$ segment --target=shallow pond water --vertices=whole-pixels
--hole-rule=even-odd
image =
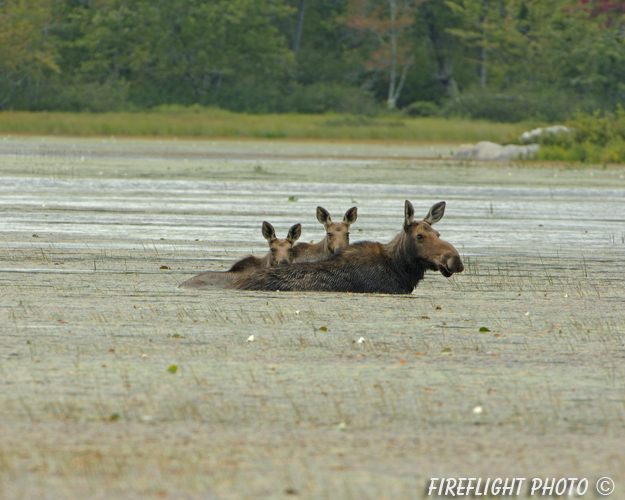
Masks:
[[[0,450],[0,496],[8,498],[284,498],[421,498],[430,477],[587,477],[591,482],[606,474],[625,488],[625,275],[625,183],[622,170],[522,164],[485,165],[456,162],[419,146],[376,145],[285,143],[277,141],[182,141],[88,140],[11,137],[0,143],[0,402],[3,409]],[[314,217],[317,205],[327,208],[336,222],[350,206],[358,206],[358,219],[351,229],[351,240],[388,241],[400,231],[406,198],[423,217],[434,202],[447,201],[446,214],[435,228],[461,252],[467,270],[449,279],[430,272],[411,296],[403,296],[179,290],[176,285],[203,270],[221,270],[245,254],[266,252],[260,224],[269,220],[282,238],[293,223],[303,223],[302,241],[320,240],[324,230]]]

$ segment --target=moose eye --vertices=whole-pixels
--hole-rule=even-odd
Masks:
[[[270,250],[272,254],[275,254],[276,253],[276,249],[275,248],[271,248]]]
[[[421,234],[417,234],[416,238],[420,241],[423,240],[423,236]]]
[[[332,236],[332,234],[328,232],[327,235],[330,239]]]

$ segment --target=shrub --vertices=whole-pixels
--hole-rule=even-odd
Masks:
[[[537,156],[540,159],[561,159],[594,163],[625,163],[625,112],[619,104],[616,111],[601,113],[597,111],[591,114],[578,112],[566,125],[574,129],[575,133],[571,135],[566,134],[550,137],[548,141],[543,141],[543,146]]]
[[[32,111],[81,111],[100,112],[121,110],[128,106],[128,85],[123,82],[109,83],[74,83],[70,84],[59,79],[49,81],[46,85],[29,88],[25,93],[16,95],[11,104],[11,108]]]
[[[273,113],[277,112],[280,113],[288,110],[285,101],[285,90],[272,81],[261,81],[257,82],[245,82],[233,83],[229,85],[224,84],[215,100],[215,104],[221,108],[237,112],[242,112],[256,114]]]
[[[350,87],[336,83],[325,83],[321,82],[304,86],[298,85],[286,99],[288,110],[297,113],[319,114],[331,111],[343,113],[349,113],[372,116],[377,113],[378,108],[371,93],[359,88]]]
[[[435,103],[427,101],[416,101],[406,107],[401,111],[406,115],[412,117],[429,117],[438,116],[440,112],[439,107]]]
[[[465,92],[458,97],[446,103],[441,112],[442,116],[458,116],[473,119],[483,119],[496,122],[515,123],[526,120],[555,123],[567,120],[577,111],[590,111],[597,108],[597,103],[591,99],[583,100],[578,97],[556,89],[527,90],[523,89],[496,92],[478,89]],[[576,107],[570,106],[573,101]]]

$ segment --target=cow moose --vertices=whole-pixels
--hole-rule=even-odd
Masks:
[[[269,250],[266,255],[260,258],[252,255],[246,257],[234,263],[228,271],[210,271],[199,274],[180,284],[179,288],[199,289],[222,288],[230,283],[243,274],[258,269],[288,264],[293,261],[293,247],[301,234],[301,224],[295,224],[289,230],[286,239],[278,239],[273,226],[265,220],[262,224],[262,233],[269,246]]]
[[[326,231],[325,237],[320,241],[314,244],[301,242],[294,246],[294,257],[293,262],[313,262],[325,259],[340,249],[349,245],[349,228],[357,219],[357,208],[353,207],[346,211],[343,221],[336,223],[332,222],[329,212],[321,206],[318,206],[316,212],[317,219],[324,227]]]
[[[403,229],[390,243],[359,242],[342,249],[325,260],[257,270],[239,277],[226,287],[241,290],[290,291],[314,291],[368,293],[411,294],[427,270],[440,271],[446,278],[465,270],[458,252],[451,244],[440,239],[440,234],[431,227],[443,217],[446,205],[444,201],[433,205],[423,220],[415,222],[413,205],[406,199]]]

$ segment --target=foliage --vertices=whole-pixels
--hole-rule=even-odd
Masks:
[[[591,114],[579,112],[565,125],[575,130],[574,134],[553,135],[545,138],[543,146],[539,152],[539,158],[544,159],[579,161],[589,163],[625,163],[625,110],[618,104],[616,111],[603,113],[597,112]]]
[[[57,13],[64,20],[54,32],[60,51],[59,67],[78,89],[70,109],[81,110],[93,109],[87,93],[80,91],[86,83],[88,88],[114,89],[117,93],[123,89],[127,100],[121,102],[122,108],[132,104],[140,108],[149,107],[167,102],[211,104],[218,98],[221,91],[241,82],[247,82],[246,90],[257,81],[273,81],[284,79],[292,63],[292,56],[275,24],[288,13],[288,8],[267,0],[214,0],[210,2],[196,2],[192,0],[140,0],[130,3],[120,0],[99,0],[95,2],[63,2]],[[52,109],[68,109],[57,105]]]
[[[614,111],[617,103],[625,101],[625,48],[623,3],[604,0],[213,0],[204,3],[193,0],[0,0],[0,108],[17,110],[112,111],[148,110],[159,105],[218,107],[248,113],[324,113],[332,111],[374,115],[384,108],[402,108],[422,116],[438,107],[444,116],[461,116],[498,121],[540,120],[565,121],[577,111]]]
[[[556,89],[542,89],[524,88],[508,89],[497,92],[475,89],[465,92],[454,99],[448,101],[440,113],[444,116],[460,116],[475,119],[484,119],[496,122],[519,122],[525,120],[531,120],[543,122],[560,122],[566,120],[576,111],[591,111],[596,109],[597,102],[590,97],[585,98],[577,98],[573,92]]]
[[[405,82],[408,71],[414,60],[414,55],[410,53],[410,42],[409,35],[416,15],[415,0],[348,0],[347,12],[343,20],[350,27],[377,40],[376,47],[365,64],[369,69],[388,71],[389,75],[389,80],[387,100],[387,109],[393,112]],[[399,73],[401,67],[401,77]]]
[[[57,48],[48,40],[47,29],[52,20],[49,2],[42,0],[14,0],[0,3],[0,109],[9,102],[13,94],[19,91],[19,87],[25,88],[28,83],[35,86],[39,84],[39,79],[50,73],[59,70],[55,60],[57,53]]]
[[[413,117],[430,117],[439,115],[440,111],[437,105],[434,103],[426,101],[416,101],[405,107],[402,111],[405,115]]]
[[[288,109],[298,113],[322,113],[334,111],[368,115],[373,115],[377,113],[377,108],[373,99],[370,93],[362,89],[357,89],[334,83],[317,83],[305,86],[297,86],[288,99]]]

